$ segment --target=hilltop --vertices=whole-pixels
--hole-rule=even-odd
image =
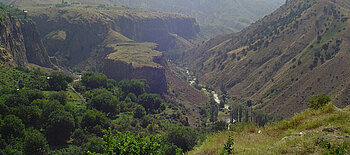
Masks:
[[[261,109],[270,114],[290,117],[296,112],[300,112],[307,107],[305,100],[313,95],[321,93],[329,94],[335,99],[334,104],[341,107],[349,105],[350,72],[349,63],[349,32],[350,2],[343,0],[332,1],[324,0],[289,0],[282,7],[238,33],[218,36],[187,52],[184,57],[185,61],[196,74],[200,84],[211,86],[217,89],[225,89],[232,100],[244,103],[250,100],[254,101],[254,108]]]

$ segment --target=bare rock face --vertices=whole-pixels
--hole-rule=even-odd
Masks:
[[[5,14],[1,20],[0,35],[0,61],[12,67],[17,66],[24,66],[28,63],[31,63],[46,67],[52,67],[52,63],[51,63],[44,47],[39,36],[40,36],[33,22],[29,20],[28,21],[22,20],[12,17],[9,15]]]
[[[75,66],[91,57],[91,53],[104,47],[106,42],[110,44],[112,40],[108,39],[110,35],[113,35],[114,43],[131,41],[142,42],[152,42],[158,44],[158,50],[165,51],[179,47],[179,43],[184,45],[180,47],[188,47],[186,40],[194,38],[199,33],[199,27],[194,18],[192,18],[182,15],[174,14],[143,12],[139,12],[135,10],[91,10],[84,8],[48,8],[29,11],[32,17],[37,25],[44,40],[44,44],[49,54],[66,59],[68,66]]]
[[[165,71],[166,68],[164,66],[160,67],[144,66],[134,66],[130,63],[124,62],[120,60],[115,60],[106,58],[104,62],[103,72],[110,78],[111,78],[117,81],[123,80],[138,79],[145,79],[150,87],[148,91],[152,93],[154,93],[163,94],[167,92],[167,85]],[[160,65],[166,65],[166,63],[163,57],[159,57],[154,57],[154,62],[159,63],[163,63]]]
[[[28,61],[27,60],[26,53],[22,31],[19,20],[16,19],[9,16],[9,15],[5,14],[0,24],[0,37],[1,51],[2,51],[0,55],[2,62],[8,65],[13,66],[24,66],[26,65]]]

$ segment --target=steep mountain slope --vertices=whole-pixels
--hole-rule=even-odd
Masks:
[[[0,25],[0,58],[1,62],[10,66],[24,66],[29,63],[33,63],[45,67],[52,67],[53,65],[51,62],[39,36],[39,34],[34,24],[22,11],[15,9],[10,8],[0,3],[1,20]]]
[[[191,50],[184,56],[185,60],[198,75],[200,83],[210,85],[216,88],[224,87],[233,99],[242,101],[250,99],[256,101],[256,108],[261,108],[267,113],[288,117],[306,108],[306,100],[312,95],[320,93],[325,93],[331,95],[335,100],[335,105],[344,107],[349,104],[350,73],[349,63],[350,55],[349,51],[350,35],[349,22],[350,12],[350,2],[346,0],[338,0],[334,1],[322,0],[289,0],[283,6],[270,15],[265,17],[242,31],[238,33],[216,37],[206,42],[199,47]]]

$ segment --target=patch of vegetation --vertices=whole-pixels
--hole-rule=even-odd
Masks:
[[[24,20],[26,20],[30,19],[24,11],[19,9],[10,7],[11,6],[4,5],[4,4],[0,2],[0,17],[1,21],[2,21],[4,17],[4,13],[5,15],[6,13],[13,17]]]
[[[161,67],[160,64],[155,63],[154,60],[155,57],[159,57],[163,54],[162,53],[154,50],[153,49],[156,45],[152,43],[124,43],[126,44],[119,43],[121,44],[113,45],[115,52],[108,55],[107,57],[108,59],[117,60],[132,64],[132,66],[137,67],[147,66],[156,67]]]
[[[337,153],[348,152],[350,148],[347,144],[350,142],[348,135],[350,131],[348,118],[350,118],[350,108],[348,107],[339,110],[335,108],[333,104],[329,103],[323,106],[323,108],[315,109],[311,108],[287,120],[266,125],[263,127],[258,127],[252,124],[242,123],[237,123],[229,127],[231,127],[230,131],[219,132],[208,136],[206,140],[199,146],[194,148],[195,149],[187,154],[221,154],[224,152],[224,148],[228,148],[228,144],[232,142],[228,140],[231,135],[234,135],[233,153],[238,154],[298,154],[329,153]],[[321,145],[320,140],[326,144],[327,145]]]

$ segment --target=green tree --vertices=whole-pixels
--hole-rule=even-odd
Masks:
[[[167,133],[166,138],[166,140],[169,142],[174,144],[182,149],[186,152],[187,151],[191,150],[196,144],[198,136],[197,132],[192,128],[190,127],[174,127]]]
[[[118,131],[114,132],[110,130],[106,131],[103,137],[103,142],[104,140],[103,147],[102,145],[103,151],[100,153],[107,154],[152,154],[156,155],[157,154],[161,154],[160,145],[161,139],[159,135],[151,136],[140,137],[139,135],[135,136],[132,135],[128,132],[123,133]]]
[[[75,128],[75,122],[73,116],[69,112],[62,110],[56,110],[50,114],[48,121],[48,125],[46,130],[46,134],[48,142],[52,145],[61,145],[66,144],[67,139],[68,140]]]
[[[139,105],[137,106],[136,107],[134,113],[134,118],[141,118],[146,115],[146,112],[144,107],[140,105]]]
[[[83,74],[82,79],[81,81],[86,88],[90,89],[103,88],[107,88],[107,84],[109,85],[113,85],[113,81],[109,81],[109,83],[107,83],[108,81],[108,80],[107,76],[101,73],[100,73],[87,72]]]
[[[146,84],[146,80],[138,80],[134,79],[129,81],[127,80],[123,80],[118,83],[118,85],[124,93],[124,97],[130,93],[132,93],[138,96],[145,93],[147,88],[149,88],[150,87]]]
[[[48,150],[48,145],[46,139],[42,133],[37,130],[33,129],[29,129],[26,133],[25,139],[24,142],[24,150],[25,154],[32,155],[34,154],[39,155],[45,155]]]
[[[35,127],[35,128],[39,127],[41,115],[42,114],[42,110],[37,106],[32,105],[30,106],[19,106],[15,108],[13,108],[12,112],[22,120],[26,127]]]
[[[68,86],[68,83],[73,81],[73,78],[69,76],[64,75],[63,73],[58,72],[54,72],[52,73],[51,73],[47,79],[49,84],[49,90],[56,91],[66,90]]]
[[[65,105],[67,102],[67,95],[65,91],[58,91],[60,92],[55,92],[49,95],[49,99],[53,100],[57,100],[58,101],[63,105]]]
[[[8,140],[12,138],[16,138],[23,137],[25,133],[25,128],[24,124],[23,124],[21,119],[14,115],[6,115],[3,121],[4,122],[2,127],[1,128],[1,134],[3,137],[4,138]]]
[[[228,127],[228,123],[226,121],[222,120],[216,122],[215,123],[212,127],[212,131],[214,131],[214,132],[226,130]]]
[[[148,113],[157,113],[161,110],[161,105],[164,104],[164,100],[157,94],[145,94],[147,93],[140,95],[138,98],[138,103],[143,106]]]
[[[90,108],[94,108],[98,110],[106,113],[110,113],[114,114],[119,112],[118,104],[119,102],[118,98],[116,97],[110,92],[105,89],[98,89],[94,90],[87,92],[86,96],[88,96],[88,102],[87,106]]]
[[[82,116],[81,122],[81,126],[82,128],[87,130],[88,132],[93,133],[93,128],[98,125],[99,125],[104,128],[108,128],[109,124],[109,120],[105,115],[105,114],[101,112],[96,110],[97,109],[93,109],[91,110],[87,110]]]
[[[308,100],[307,101],[309,104],[309,108],[316,109],[318,109],[322,107],[330,102],[331,102],[331,98],[328,96],[324,94],[320,94],[312,97]]]

